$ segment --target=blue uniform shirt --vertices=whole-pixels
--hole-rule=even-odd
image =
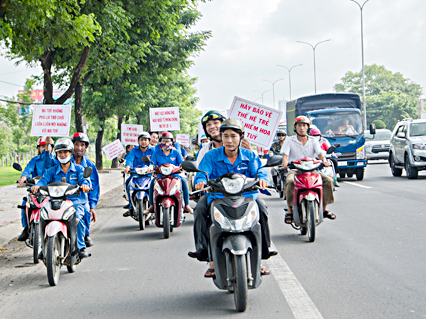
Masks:
[[[135,168],[144,167],[150,165],[149,163],[146,163],[142,161],[142,157],[150,157],[152,156],[154,152],[154,148],[152,146],[148,146],[147,150],[144,153],[140,148],[140,146],[135,146],[126,156],[126,166],[130,166],[130,170]]]
[[[165,155],[163,151],[158,147],[157,147],[151,157],[151,161],[153,162],[155,166],[159,166],[168,163],[170,163],[176,166],[178,166],[184,161],[182,156],[178,150],[172,149],[169,155]]]
[[[76,164],[72,162],[67,173],[65,174],[59,162],[60,161],[56,161],[54,166],[48,169],[46,172],[36,185],[37,186],[45,186],[50,183],[57,182],[62,182],[62,178],[65,177],[66,179],[66,183],[73,185],[87,185],[91,188],[91,184],[89,179],[83,177],[83,173],[84,169],[81,165]],[[66,197],[71,200],[74,205],[83,204],[87,204],[87,193],[80,192],[80,196],[74,195]]]
[[[200,163],[198,168],[208,174],[209,179],[215,179],[227,173],[237,173],[247,176],[245,177],[255,178],[256,176],[257,169],[262,166],[260,159],[253,151],[239,147],[239,154],[234,164],[232,164],[226,156],[224,150],[224,146],[216,149],[211,150],[206,153]],[[206,176],[202,173],[197,173],[193,184],[196,184],[202,182],[207,183]],[[258,171],[258,178],[269,182],[267,171],[263,168]],[[207,194],[209,203],[216,198],[223,198],[223,194]],[[257,196],[257,191],[255,192],[249,192],[243,193],[243,197],[251,197],[256,200]]]
[[[40,155],[33,157],[30,161],[26,166],[21,176],[25,176],[27,179],[31,177],[33,178],[37,176],[42,176],[47,171],[45,170],[49,169],[52,165],[54,163],[49,161],[52,160],[54,155],[49,154],[49,152],[45,151],[43,151]]]
[[[88,198],[90,209],[95,209],[99,200],[100,196],[100,192],[99,175],[97,169],[95,165],[91,160],[84,156],[83,156],[82,160],[80,164],[83,168],[87,167],[91,167],[92,169],[92,173],[90,177],[91,184],[93,190],[88,193]],[[72,163],[76,163],[75,161],[74,154],[71,159]]]

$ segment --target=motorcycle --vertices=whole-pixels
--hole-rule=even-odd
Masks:
[[[333,179],[334,184],[336,187],[337,179],[337,174],[335,164],[331,159],[336,159],[342,154],[340,153],[335,153],[333,152],[337,149],[336,148],[340,147],[340,144],[335,144],[328,149],[325,156],[328,161],[329,161],[331,165],[329,167],[325,167],[320,171],[324,174],[328,176]]]
[[[78,194],[80,190],[80,186],[66,183],[64,177],[62,182],[54,182],[39,188],[39,193],[47,198],[47,200],[40,210],[40,230],[42,241],[43,261],[47,269],[47,273],[48,281],[51,286],[56,286],[59,281],[60,269],[64,264],[67,268],[68,272],[73,273],[77,264],[81,262],[76,240],[77,225],[76,212],[72,201],[66,198],[68,196]],[[86,178],[90,177],[92,170],[90,167],[85,167],[83,177]]]
[[[163,175],[161,177],[157,178],[154,183],[153,206],[154,206],[155,226],[163,228],[163,235],[165,239],[170,238],[170,232],[173,232],[174,228],[179,227],[183,221],[183,201],[181,187],[181,182],[179,178],[172,176],[181,172],[182,168],[169,163],[167,163],[154,168],[155,173]],[[149,158],[143,156],[142,160],[147,163],[152,163]],[[187,163],[191,161],[183,161]]]
[[[144,230],[145,226],[149,225],[150,221],[154,219],[154,214],[150,213],[146,215],[144,214],[144,210],[147,210],[149,206],[149,186],[153,179],[152,173],[148,173],[148,167],[144,167],[140,168],[134,168],[131,173],[132,177],[130,181],[130,200],[132,204],[133,210],[131,216],[134,220],[138,221],[139,223],[140,230]]]
[[[208,180],[206,187],[198,192],[220,193],[225,197],[213,200],[210,206],[210,212],[212,219],[212,224],[210,228],[210,253],[215,264],[215,271],[216,275],[213,279],[214,283],[219,289],[226,290],[234,293],[234,301],[236,309],[241,312],[246,310],[248,299],[248,289],[255,289],[262,283],[260,266],[261,260],[261,226],[259,222],[259,211],[256,201],[250,197],[242,197],[243,193],[259,190],[259,180],[255,178],[249,178],[237,173],[228,173],[214,180]],[[184,162],[180,165],[185,171],[206,173],[198,169],[194,163]],[[282,156],[273,156],[268,159],[265,167],[278,166],[282,161]]]
[[[30,233],[29,235],[29,239],[25,241],[25,242],[28,247],[33,249],[33,261],[35,264],[39,263],[38,254],[41,248],[40,231],[39,223],[40,225],[40,210],[47,200],[46,196],[40,195],[33,195],[31,192],[31,186],[35,185],[42,176],[38,176],[36,177],[27,179],[25,183],[26,186],[30,188],[27,189],[28,193],[27,196],[23,198],[25,205],[18,205],[17,207],[25,211]],[[13,168],[18,171],[22,171],[21,165],[17,163],[13,163]],[[20,183],[17,180],[16,183]]]
[[[282,167],[277,167],[279,168],[273,168],[271,169],[271,173],[274,183],[274,188],[277,193],[278,193],[280,198],[286,199],[285,190],[284,186],[286,182],[286,178],[288,171],[288,170]]]

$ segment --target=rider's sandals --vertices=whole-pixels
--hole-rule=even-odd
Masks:
[[[291,224],[293,220],[293,214],[287,213],[286,212],[284,222],[287,224]]]
[[[260,272],[261,272],[261,276],[268,275],[270,275],[270,271],[266,268],[265,267],[261,267]]]
[[[132,215],[132,214],[131,210],[126,211],[124,214],[123,212],[123,217],[128,217]]]
[[[331,212],[330,213],[327,209],[325,212],[324,210],[323,217],[324,218],[328,218],[332,220],[335,220],[336,219],[336,215]]]
[[[205,278],[211,278],[215,279],[216,278],[215,273],[215,269],[211,268],[207,269],[207,270],[204,275]]]

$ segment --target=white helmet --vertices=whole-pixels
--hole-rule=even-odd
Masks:
[[[70,151],[70,155],[66,158],[64,159],[60,159],[57,155],[57,160],[62,164],[67,164],[71,159],[72,154],[74,151],[74,146],[72,142],[69,138],[61,138],[59,139],[58,139],[54,147],[54,152],[57,153],[57,152],[62,150],[66,150]]]

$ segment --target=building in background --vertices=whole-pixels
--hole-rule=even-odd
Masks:
[[[278,110],[282,112],[282,115],[281,120],[285,120],[286,118],[286,103],[289,101],[282,99],[284,100],[279,100],[278,103]]]

